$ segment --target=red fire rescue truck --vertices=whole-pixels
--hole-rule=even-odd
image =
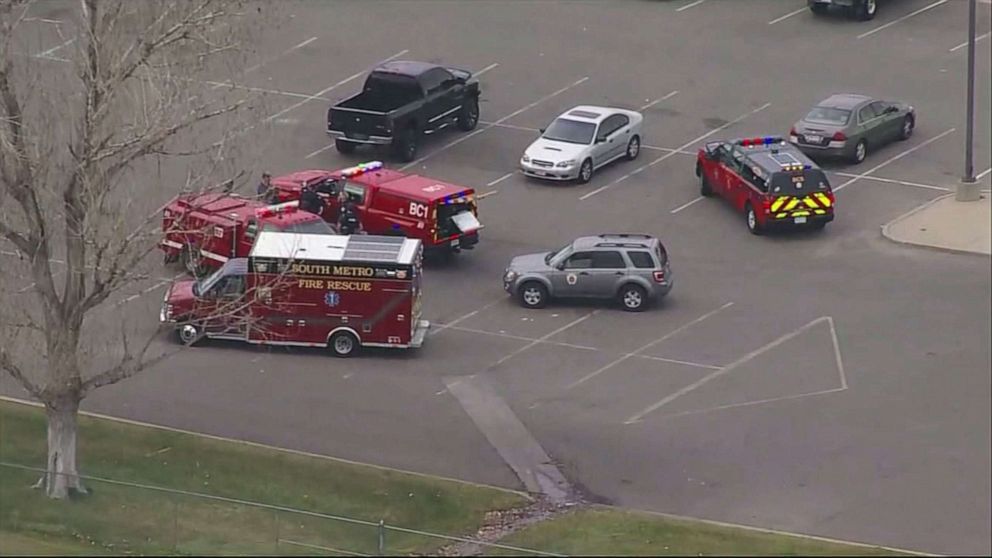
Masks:
[[[705,196],[720,195],[746,216],[746,224],[750,233],[759,234],[768,229],[782,227],[803,227],[822,228],[833,219],[835,198],[825,173],[793,145],[786,143],[782,137],[769,136],[707,143],[697,154],[696,174],[701,180],[701,194]]]
[[[161,322],[173,324],[182,343],[191,345],[204,338],[220,338],[257,344],[326,347],[336,356],[347,357],[356,354],[362,346],[406,348],[421,346],[430,324],[421,319],[421,273],[422,243],[415,239],[367,235],[348,236],[290,233],[262,230],[248,258],[233,258],[203,280],[184,280],[175,282],[166,294],[160,316]]]
[[[313,185],[324,202],[324,219],[331,223],[336,223],[340,206],[338,197],[342,189],[355,204],[364,231],[370,234],[404,236],[421,240],[426,252],[441,251],[457,252],[461,249],[472,249],[479,240],[479,231],[483,226],[476,217],[478,213],[474,190],[429,178],[384,168],[381,162],[374,161],[335,171],[306,170],[275,178],[272,182],[278,191],[280,201],[299,200],[301,187]]]
[[[275,230],[291,232],[332,234],[331,230],[320,217],[307,212],[298,211],[298,201],[273,205],[267,205],[261,201],[243,198],[232,194],[207,193],[181,195],[170,202],[163,210],[163,239],[160,246],[165,253],[166,264],[180,259],[188,271],[196,275],[219,267],[231,258],[248,256],[259,230]]]

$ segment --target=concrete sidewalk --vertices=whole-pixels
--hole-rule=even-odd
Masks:
[[[989,192],[983,192],[980,201],[966,202],[955,201],[953,193],[943,196],[925,204],[895,219],[882,227],[882,235],[895,242],[954,252],[992,255],[992,209]]]

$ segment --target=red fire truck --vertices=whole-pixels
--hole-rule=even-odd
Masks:
[[[452,252],[472,248],[479,242],[479,230],[484,227],[479,221],[474,190],[434,179],[383,168],[383,164],[377,160],[352,167],[335,171],[319,170],[306,170],[275,178],[272,183],[278,189],[280,202],[298,200],[303,186],[314,185],[324,202],[324,219],[336,224],[340,205],[338,198],[343,190],[356,205],[364,231],[370,234],[404,236],[421,240],[427,252],[441,251]]]
[[[202,280],[184,280],[175,282],[166,294],[160,316],[162,323],[173,324],[182,343],[191,345],[204,338],[237,340],[255,344],[325,347],[338,357],[354,356],[362,347],[420,347],[431,324],[421,318],[422,243],[416,239],[367,235],[346,236],[292,233],[262,230],[248,258],[230,258],[221,268]]]
[[[331,230],[319,216],[298,210],[298,201],[267,206],[263,201],[243,198],[232,194],[206,193],[181,195],[170,202],[163,210],[163,239],[160,246],[165,253],[166,264],[180,259],[188,271],[198,276],[204,272],[219,267],[231,258],[248,256],[259,230],[275,230],[291,232],[332,234]]]

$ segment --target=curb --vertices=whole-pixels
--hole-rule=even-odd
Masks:
[[[892,235],[890,231],[890,227],[919,212],[947,198],[956,195],[952,193],[940,196],[913,209],[897,217],[880,227],[881,235],[887,240],[896,244],[946,253],[962,255],[975,256],[988,258],[991,254],[969,250],[952,248],[923,243],[915,242],[901,239]]]
[[[513,489],[436,475],[400,469],[392,467],[349,460],[341,458],[243,440],[208,434],[107,415],[85,411],[79,411],[79,415],[120,423],[193,436],[201,438],[230,443],[329,461],[345,464],[365,467],[407,475],[499,491],[516,495],[525,499],[531,504],[534,500],[533,495],[522,491]],[[34,401],[7,396],[0,394],[0,401],[4,401],[43,409],[43,404]]]

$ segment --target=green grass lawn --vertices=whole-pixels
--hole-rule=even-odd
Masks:
[[[502,543],[550,552],[572,555],[762,555],[770,556],[813,555],[893,555],[893,552],[877,548],[829,543],[800,537],[761,532],[694,521],[684,521],[646,513],[624,511],[612,508],[597,507],[566,514],[550,521],[540,523],[507,537]],[[491,552],[494,556],[502,552]]]
[[[511,492],[370,467],[80,416],[79,464],[84,475],[208,494],[366,520],[450,535],[473,534],[489,510],[510,508],[526,502],[522,496]],[[91,494],[78,496],[69,502],[53,502],[32,487],[39,474],[0,466],[0,545],[10,553],[54,554],[71,553],[199,554],[320,553],[316,550],[293,542],[373,555],[377,551],[378,529],[303,515],[91,481],[86,484]],[[39,408],[0,401],[0,461],[43,467],[45,460],[45,416]],[[391,553],[425,552],[444,544],[437,539],[386,531],[386,550]],[[27,551],[24,544],[32,539],[40,544],[35,551]]]

